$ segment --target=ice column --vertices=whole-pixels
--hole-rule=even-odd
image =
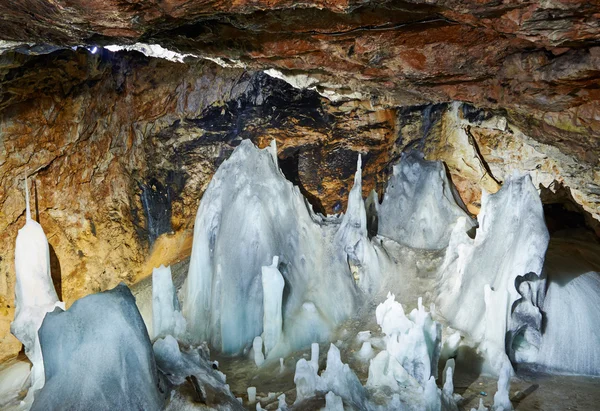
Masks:
[[[180,337],[185,333],[186,327],[186,322],[181,313],[180,307],[176,291],[173,284],[171,270],[170,266],[166,267],[162,265],[158,268],[154,268],[152,276],[152,286],[153,302],[152,306],[153,314],[153,326],[154,338],[164,337],[167,335],[172,335],[176,337]]]
[[[53,284],[50,271],[49,245],[45,234],[40,224],[32,220],[29,202],[28,184],[26,179],[25,183],[26,199],[26,223],[19,231],[16,239],[15,256],[16,283],[15,290],[15,318],[11,325],[11,331],[24,345],[26,354],[32,363],[31,386],[26,402],[32,401],[34,391],[44,386],[44,365],[38,335],[38,331],[47,312],[51,311],[56,307],[64,308],[64,303],[60,302]]]
[[[279,256],[274,256],[272,265],[262,267],[263,306],[263,338],[266,357],[280,340],[282,332],[282,303],[283,291],[285,283],[283,277],[278,269]]]

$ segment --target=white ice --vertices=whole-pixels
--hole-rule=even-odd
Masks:
[[[513,409],[512,404],[509,397],[510,383],[510,379],[512,374],[512,368],[509,363],[505,363],[502,367],[499,374],[499,379],[497,385],[498,389],[494,397],[494,403],[492,409],[495,411],[512,411]]]
[[[64,309],[64,303],[60,302],[53,284],[50,271],[50,258],[48,241],[41,225],[32,219],[30,209],[28,184],[25,180],[26,202],[26,223],[18,232],[15,249],[15,268],[16,274],[15,297],[15,317],[11,325],[11,331],[21,342],[25,348],[25,353],[32,363],[31,378],[31,387],[25,402],[29,405],[33,400],[34,392],[44,386],[44,363],[38,336],[38,331],[47,312],[53,311],[56,306]]]
[[[266,357],[278,343],[281,338],[283,321],[282,316],[282,306],[283,292],[285,283],[283,277],[278,269],[279,257],[275,256],[271,265],[262,267],[263,310],[263,338]]]
[[[270,265],[274,256],[279,256],[279,270],[289,288],[282,308],[284,321],[281,345],[289,350],[308,346],[312,341],[326,341],[334,328],[354,312],[358,295],[343,249],[333,241],[340,222],[339,218],[326,218],[316,215],[299,190],[286,180],[278,167],[275,146],[261,150],[245,139],[218,169],[202,198],[195,221],[193,247],[183,308],[193,342],[209,341],[212,347],[226,354],[238,354],[250,345],[255,337],[263,333],[263,306],[262,267]],[[275,359],[282,355],[271,350]]]
[[[422,154],[414,151],[403,155],[399,163],[393,167],[393,173],[388,182],[384,197],[378,211],[378,234],[389,238],[399,243],[416,248],[433,249],[443,249],[448,245],[453,228],[459,218],[465,218],[469,225],[466,229],[470,229],[474,225],[471,219],[456,201],[462,202],[454,192],[446,174],[444,166],[440,161],[430,161],[424,160]]]
[[[490,370],[499,370],[507,358],[505,354],[505,337],[513,303],[520,297],[515,287],[515,277],[532,272],[539,276],[542,272],[544,257],[549,239],[540,198],[529,177],[523,176],[509,179],[496,194],[483,193],[481,213],[478,218],[479,224],[475,239],[471,239],[465,232],[469,225],[466,219],[461,218],[454,228],[439,277],[438,302],[441,313],[453,327],[467,334],[476,341],[482,342],[480,349],[489,362]]]
[[[369,410],[398,409],[457,410],[453,395],[452,368],[446,373],[447,378],[443,391],[437,388],[434,374],[437,369],[441,339],[440,325],[432,320],[431,316],[421,305],[406,316],[402,307],[390,293],[386,300],[377,307],[376,313],[377,321],[385,335],[384,344],[385,348],[370,362],[368,380],[364,388],[350,367],[341,361],[340,350],[332,343],[328,352],[326,368],[320,376],[314,365],[304,359],[298,361],[294,380],[297,391],[297,399],[295,404],[301,407],[302,402],[318,395],[326,395],[327,407],[331,404],[339,405],[338,396],[344,404],[354,409]],[[368,338],[366,332],[361,335]]]
[[[171,268],[162,265],[158,268],[154,268],[152,275],[152,288],[153,302],[152,306],[153,332],[153,338],[165,337],[167,335],[172,335],[179,338],[184,336],[186,329],[186,321],[182,315],[176,291],[173,284]]]

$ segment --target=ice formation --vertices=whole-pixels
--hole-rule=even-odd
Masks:
[[[443,266],[440,271],[438,297],[440,311],[453,327],[468,334],[476,341],[482,342],[480,348],[489,362],[491,369],[499,370],[506,359],[505,350],[505,340],[513,304],[520,296],[515,288],[515,277],[532,272],[540,276],[549,239],[540,198],[529,177],[523,176],[509,179],[496,194],[483,193],[481,212],[479,216],[479,226],[474,241],[465,232],[470,223],[465,219],[460,218],[452,233]]]
[[[600,375],[600,333],[600,318],[597,314],[600,309],[600,246],[569,238],[555,238],[551,241],[547,256],[547,291],[543,301],[534,301],[545,316],[545,321],[538,352],[528,356],[522,355],[527,352],[521,344],[516,346],[516,356],[520,363],[529,363],[550,372],[574,374]]]
[[[283,319],[282,318],[282,306],[283,292],[285,283],[283,277],[278,269],[279,258],[275,255],[272,265],[262,267],[263,310],[263,332],[262,336],[264,341],[265,353],[267,356],[281,339]]]
[[[111,290],[87,296],[77,301],[66,311],[57,309],[47,314],[39,331],[39,336],[44,362],[46,381],[44,387],[37,393],[31,410],[62,410],[69,409],[80,410],[87,409],[102,410],[133,409],[162,410],[164,399],[158,389],[159,381],[154,357],[149,337],[133,296],[127,287],[122,284]]]
[[[508,362],[505,362],[502,367],[499,374],[499,379],[497,385],[498,389],[494,397],[494,403],[492,409],[495,411],[512,411],[513,409],[512,404],[509,397],[510,381],[512,373],[512,368]]]
[[[377,321],[385,335],[384,344],[385,348],[370,362],[368,380],[364,388],[350,367],[341,361],[340,350],[332,343],[328,352],[326,369],[318,376],[318,370],[313,363],[301,359],[297,362],[294,380],[297,392],[296,404],[301,404],[305,401],[319,394],[325,394],[327,407],[338,407],[340,401],[354,409],[369,410],[399,409],[420,410],[457,410],[453,395],[452,368],[446,373],[447,379],[443,391],[436,387],[435,379],[441,343],[441,327],[421,305],[406,316],[400,303],[396,302],[394,296],[390,294],[385,302],[378,306],[376,312]]]
[[[466,212],[458,205],[457,200],[462,204],[447,176],[443,163],[436,161],[425,161],[421,153],[413,151],[408,154],[404,155],[399,163],[393,167],[393,173],[388,182],[384,197],[378,211],[378,234],[389,238],[399,243],[416,248],[433,249],[442,249],[448,245],[453,228],[459,218],[464,218],[468,226],[464,228],[468,231],[474,224]]]
[[[31,387],[25,403],[31,403],[34,392],[44,386],[44,363],[38,335],[38,331],[46,314],[56,307],[64,308],[64,303],[59,301],[51,276],[50,269],[49,245],[45,234],[40,224],[31,218],[28,184],[26,179],[25,183],[26,199],[26,223],[19,231],[16,239],[15,256],[16,283],[15,290],[15,317],[11,325],[11,331],[21,342],[25,348],[25,353],[32,363],[31,378]]]
[[[226,354],[237,354],[250,345],[255,337],[263,333],[263,310],[262,267],[271,264],[273,256],[279,256],[279,270],[289,288],[283,302],[283,323],[282,344],[292,349],[306,346],[312,342],[326,340],[336,325],[352,314],[357,301],[358,292],[342,249],[334,240],[340,222],[338,218],[325,218],[314,214],[311,208],[298,189],[285,179],[277,165],[276,150],[274,146],[259,150],[249,140],[244,140],[216,172],[201,201],[195,222],[193,246],[183,309],[192,338],[195,342],[209,341],[212,347]]]
[[[190,383],[196,396],[195,402],[210,404],[211,409],[240,410],[244,409],[239,402],[232,394],[227,384],[225,375],[217,370],[213,369],[208,349],[205,345],[196,348],[192,347],[182,350],[179,346],[177,340],[170,335],[155,341],[153,348],[158,368],[167,378],[173,388],[186,383]],[[167,410],[198,409],[195,407],[188,407],[186,399],[177,396],[172,399],[168,406]]]
[[[152,305],[153,337],[156,338],[171,335],[182,338],[186,330],[186,321],[181,313],[179,302],[176,291],[173,285],[171,268],[162,265],[158,268],[154,268],[152,276]]]

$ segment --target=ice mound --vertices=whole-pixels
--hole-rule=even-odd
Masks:
[[[541,308],[545,315],[545,324],[536,363],[547,371],[553,372],[575,374],[600,375],[600,333],[600,318],[598,314],[600,307],[600,245],[569,238],[553,238],[548,251],[546,268],[548,285],[546,295]]]
[[[531,272],[540,276],[549,239],[540,198],[529,176],[510,178],[496,194],[483,194],[479,225],[475,239],[471,239],[465,232],[469,223],[462,217],[454,228],[439,277],[438,302],[441,313],[449,322],[451,326],[468,334],[476,341],[485,342],[479,347],[490,362],[491,369],[500,369],[503,361],[507,361],[505,353],[505,338],[513,304],[520,296],[515,287],[515,278]]]
[[[370,364],[368,386],[378,386],[380,382],[389,386],[395,392],[400,384],[408,383],[424,385],[432,376],[437,378],[437,368],[441,347],[441,325],[433,320],[430,313],[426,312],[419,298],[418,307],[406,316],[401,304],[395,301],[395,295],[389,294],[386,300],[376,308],[377,322],[385,336],[386,349],[378,354]],[[391,370],[397,371],[399,375],[393,374],[394,378],[387,372]]]
[[[297,399],[295,405],[301,408],[304,402],[318,395],[325,395],[327,407],[338,409],[341,402],[352,409],[369,410],[401,409],[412,410],[457,410],[452,384],[453,366],[446,368],[446,378],[443,391],[438,388],[435,381],[441,344],[441,327],[421,305],[406,316],[400,303],[396,302],[394,296],[389,294],[387,300],[378,306],[376,312],[377,321],[385,335],[384,342],[385,347],[370,363],[367,384],[363,386],[348,365],[342,362],[339,349],[332,343],[328,352],[326,369],[319,376],[317,367],[314,363],[301,359],[297,362],[294,380],[297,391]],[[371,338],[365,333],[360,339],[365,340]]]
[[[249,347],[255,337],[261,335],[264,330],[262,267],[271,265],[274,255],[279,257],[278,269],[285,281],[284,297],[282,302],[283,318],[282,344],[292,349],[308,346],[312,341],[325,341],[336,325],[354,313],[358,291],[351,274],[343,247],[336,242],[335,235],[340,225],[340,218],[325,218],[314,214],[299,190],[286,180],[277,165],[276,150],[274,146],[261,150],[245,139],[216,172],[203,197],[196,216],[192,253],[183,308],[192,340],[198,343],[208,341],[212,347],[225,354],[238,354]]]
[[[87,296],[77,301],[66,311],[57,309],[47,315],[39,331],[39,336],[44,361],[46,384],[36,395],[32,410],[121,410],[132,409],[161,410],[164,400],[159,390],[159,381],[153,352],[149,337],[133,296],[127,287],[122,284],[111,290]]]
[[[404,154],[399,163],[393,167],[393,173],[388,182],[382,203],[378,208],[378,234],[389,238],[399,243],[416,248],[431,249],[443,249],[448,245],[453,228],[459,218],[465,218],[468,223],[465,229],[470,229],[474,224],[472,220],[464,210],[456,202],[462,203],[447,176],[442,162],[424,160],[421,153],[413,151],[408,154]]]
[[[152,306],[153,338],[163,337],[167,335],[173,335],[177,337],[183,337],[186,330],[186,322],[182,315],[179,302],[176,291],[173,284],[171,268],[162,265],[158,268],[154,268],[152,276]]]
[[[31,378],[31,387],[25,402],[31,404],[33,393],[44,385],[44,364],[38,336],[38,331],[47,312],[53,311],[56,306],[64,309],[64,303],[60,302],[53,284],[50,271],[49,245],[45,234],[40,224],[32,220],[30,210],[28,184],[26,180],[26,223],[19,231],[16,239],[15,256],[16,283],[15,290],[15,317],[11,325],[11,331],[21,342],[25,348],[25,353],[32,363]]]
[[[232,394],[226,382],[226,378],[224,374],[213,368],[208,349],[205,345],[195,348],[189,348],[185,350],[181,350],[177,341],[170,334],[164,338],[158,339],[153,345],[157,366],[167,377],[173,387],[187,383],[191,385],[191,390],[196,397],[190,402],[199,402],[211,407],[211,409],[240,410],[244,409],[238,401]],[[191,401],[183,397],[178,393],[169,404],[167,409],[179,410]]]

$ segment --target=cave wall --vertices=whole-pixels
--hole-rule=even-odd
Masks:
[[[322,90],[301,90],[259,71],[224,67],[205,60],[191,59],[184,64],[151,58],[135,53],[63,49],[39,55],[11,52],[0,54],[0,306],[0,359],[16,354],[21,345],[8,333],[14,310],[14,243],[17,231],[24,223],[23,177],[30,176],[35,213],[47,234],[51,249],[53,278],[66,305],[87,294],[113,287],[121,280],[130,285],[149,275],[153,267],[176,262],[190,255],[194,213],[214,171],[242,139],[250,139],[262,148],[276,139],[280,166],[287,178],[299,186],[316,211],[331,213],[344,211],[359,152],[363,154],[363,196],[375,188],[381,197],[391,166],[407,148],[423,150],[429,159],[443,159],[469,210],[477,215],[482,190],[494,192],[513,171],[529,172],[550,203],[567,199],[599,234],[600,173],[594,161],[586,161],[567,139],[553,140],[536,121],[536,112],[518,119],[510,109],[481,108],[450,102],[414,105],[412,99],[384,105],[370,99],[332,101],[321,96]],[[597,144],[597,135],[587,132],[588,140]]]
[[[377,109],[362,101],[333,104],[314,92],[297,90],[286,83],[259,72],[223,68],[207,61],[184,64],[147,58],[139,53],[90,53],[84,50],[63,50],[35,57],[10,52],[1,56],[0,77],[3,92],[0,107],[0,293],[0,358],[12,355],[19,349],[18,341],[8,333],[14,310],[14,243],[18,229],[25,223],[24,176],[29,176],[35,213],[46,233],[51,247],[53,277],[60,295],[68,306],[79,297],[115,286],[120,281],[130,284],[150,274],[154,266],[173,263],[189,255],[194,216],[200,199],[214,171],[242,139],[249,138],[262,147],[276,139],[282,168],[289,178],[299,184],[317,211],[331,212],[344,210],[359,151],[366,154],[365,194],[372,188],[382,189],[394,139],[395,109]]]

